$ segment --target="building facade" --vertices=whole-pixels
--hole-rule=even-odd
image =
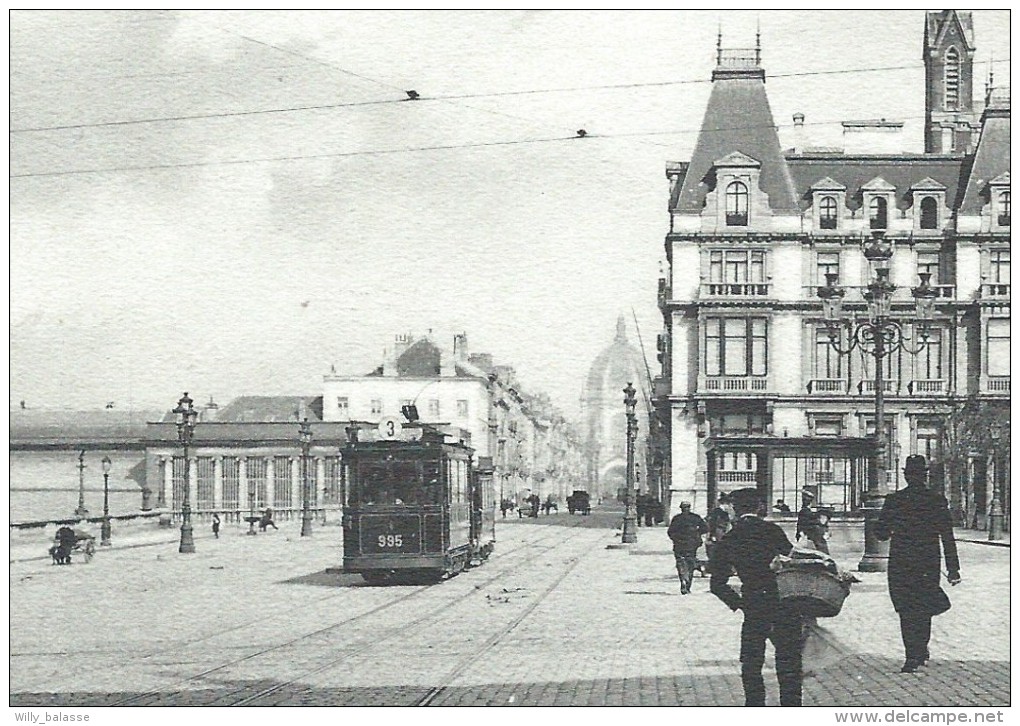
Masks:
[[[866,319],[865,288],[875,275],[863,251],[876,236],[891,243],[892,317],[900,323],[908,344],[884,360],[887,455],[883,462],[890,488],[902,486],[899,470],[906,455],[919,452],[932,460],[932,483],[947,492],[959,523],[983,526],[994,486],[977,484],[989,467],[973,463],[1002,458],[973,438],[961,442],[961,413],[969,408],[1008,420],[1010,280],[1009,89],[988,88],[971,137],[964,132],[970,123],[973,41],[969,13],[928,13],[924,41],[929,83],[925,153],[863,153],[857,136],[843,149],[782,148],[767,97],[760,48],[732,50],[719,46],[711,93],[691,160],[668,165],[670,225],[665,244],[669,268],[658,286],[664,329],[659,344],[662,369],[655,403],[669,441],[668,465],[674,501],[689,499],[705,512],[723,491],[755,485],[770,502],[782,499],[796,510],[804,486],[815,490],[822,503],[844,513],[858,512],[869,475],[875,432],[875,359],[858,350],[844,356],[831,346],[818,291],[830,278],[845,289],[844,312],[848,319]],[[925,274],[938,293],[931,332],[921,347],[911,292]],[[884,121],[844,124],[846,132],[888,134],[898,127]],[[1008,488],[1008,475],[1001,464],[990,476]],[[947,128],[955,129],[951,149],[941,145]],[[944,59],[959,63],[951,72]]]

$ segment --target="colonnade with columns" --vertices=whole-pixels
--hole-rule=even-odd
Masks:
[[[223,452],[209,453],[200,451],[188,457],[186,477],[183,470],[183,458],[178,452],[161,452],[155,455],[157,508],[169,510],[174,517],[179,516],[183,495],[182,487],[186,480],[190,488],[189,498],[193,515],[201,517],[215,512],[230,518],[235,515],[239,518],[251,512],[260,512],[268,507],[285,518],[302,508],[305,479],[300,452],[282,451],[236,454]],[[307,458],[307,481],[310,509],[319,510],[340,504],[344,476],[340,458],[334,451],[330,454],[311,452]],[[253,470],[264,469],[256,474]]]

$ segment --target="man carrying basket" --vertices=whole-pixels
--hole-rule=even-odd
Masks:
[[[744,614],[740,651],[741,675],[747,706],[765,706],[765,689],[762,675],[766,639],[771,640],[775,649],[775,662],[782,706],[800,706],[802,699],[802,618],[795,609],[780,600],[775,572],[770,567],[776,556],[789,556],[794,547],[779,526],[763,519],[765,503],[755,488],[744,488],[730,493],[729,500],[735,511],[736,519],[731,530],[714,547],[710,560],[710,590],[734,611],[742,610]],[[728,583],[734,571],[741,581],[741,594],[737,593]]]

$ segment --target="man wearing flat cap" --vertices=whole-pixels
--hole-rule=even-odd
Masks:
[[[947,501],[943,495],[927,489],[928,467],[924,456],[912,455],[907,458],[903,472],[908,486],[887,496],[876,527],[876,534],[880,540],[891,540],[888,567],[888,583],[891,600],[900,619],[901,635],[905,651],[905,661],[900,672],[911,673],[928,662],[932,617],[950,609],[950,601],[940,586],[940,539],[950,584],[954,586],[960,582],[960,565]]]
[[[814,494],[811,490],[804,488],[801,493],[802,497],[802,506],[798,513],[796,536],[798,542],[803,537],[810,541],[814,549],[828,554],[829,550],[825,535],[827,527],[822,521],[821,515],[812,505],[814,498]]]
[[[740,657],[742,682],[747,706],[765,706],[765,688],[762,674],[766,640],[771,640],[775,650],[776,674],[779,682],[780,702],[782,706],[801,706],[802,695],[801,616],[779,599],[776,575],[770,566],[778,555],[790,555],[793,547],[783,530],[777,524],[763,520],[765,502],[755,488],[746,488],[732,492],[729,498],[737,516],[733,527],[714,548],[710,562],[711,575],[710,590],[734,611],[742,609],[744,617],[741,633]],[[728,583],[734,571],[741,582],[741,593],[737,593]]]

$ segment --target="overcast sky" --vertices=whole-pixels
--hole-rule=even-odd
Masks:
[[[11,14],[11,402],[37,407],[171,407],[184,389],[199,401],[248,394],[319,394],[324,372],[363,373],[376,366],[397,332],[433,332],[443,345],[466,330],[470,349],[514,366],[529,389],[547,391],[566,412],[574,413],[589,363],[613,338],[616,316],[636,311],[650,363],[655,371],[656,285],[667,225],[665,163],[689,159],[708,95],[719,14],[712,12],[13,12]],[[784,145],[792,145],[791,114],[804,112],[813,141],[838,144],[840,120],[882,117],[907,121],[908,151],[922,151],[924,11],[726,12],[722,25],[725,47],[751,46],[759,16],[769,97]],[[1009,13],[975,11],[979,95],[991,60],[1009,59]],[[409,88],[427,97],[474,96],[447,100],[403,101]],[[1008,62],[995,63],[996,82],[1008,83]]]

